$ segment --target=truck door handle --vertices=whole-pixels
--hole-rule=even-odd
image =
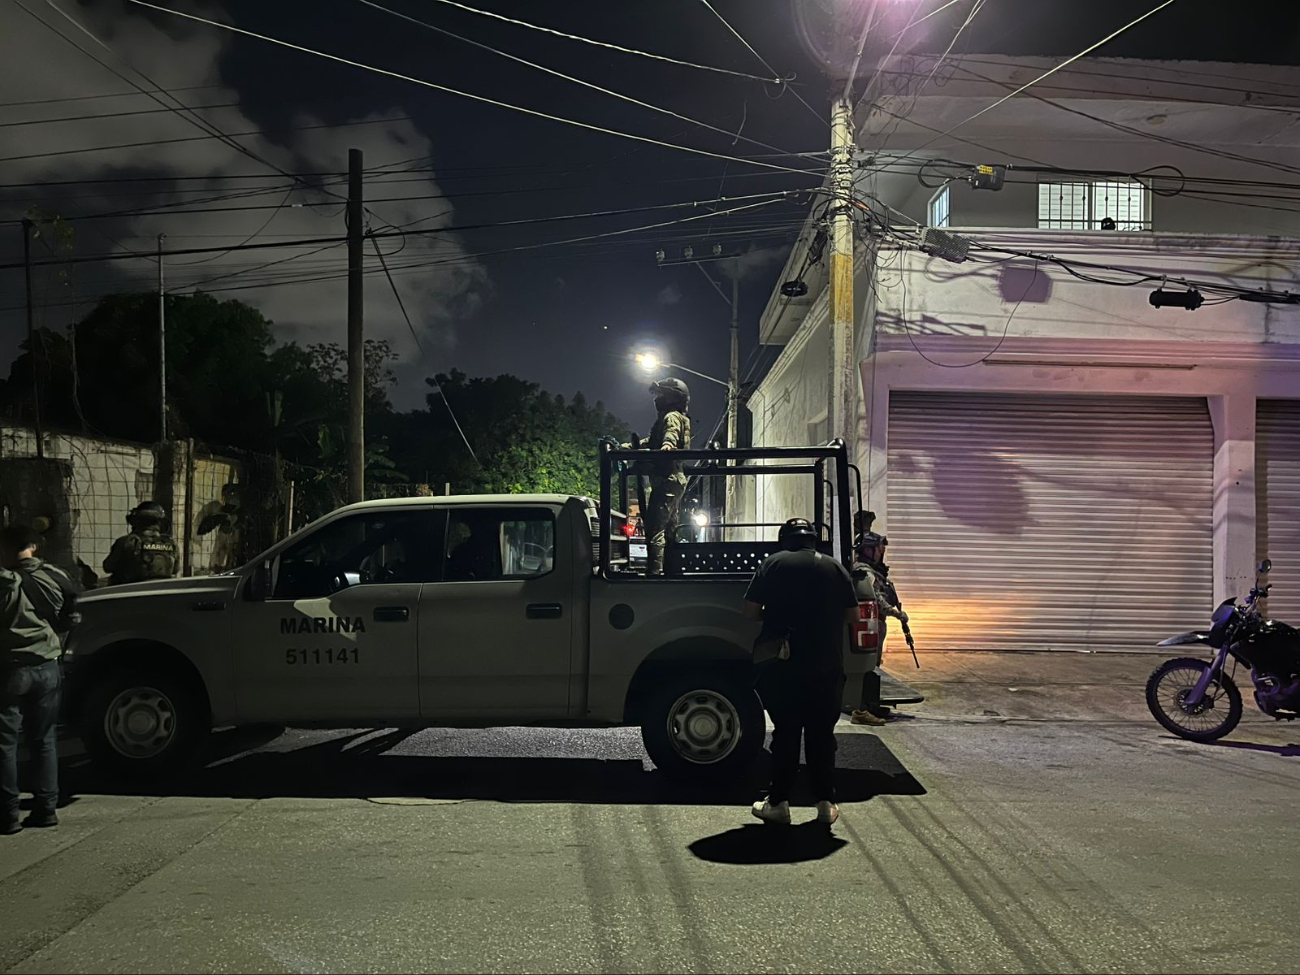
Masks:
[[[409,620],[410,616],[409,607],[399,606],[393,607],[380,607],[375,609],[373,613],[373,620],[377,622],[405,622]]]
[[[529,604],[526,608],[526,615],[528,619],[558,619],[562,617],[563,608],[561,604],[557,603],[538,603],[534,604]]]

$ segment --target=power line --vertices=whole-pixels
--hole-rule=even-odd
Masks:
[[[204,141],[214,138],[224,141],[230,138],[265,134],[267,130],[255,129],[232,133],[211,133],[199,136],[176,137],[165,139],[154,139],[131,143],[84,147],[4,157],[0,157],[0,163],[87,153]],[[303,131],[340,128],[411,120],[408,115],[332,123],[318,123],[282,127],[275,131]]]
[[[48,22],[24,6],[20,0],[15,0],[19,7],[62,39],[91,58],[120,79],[138,90],[161,106],[170,107],[158,95],[169,93],[150,77],[129,63],[111,47],[78,21],[68,14],[52,0],[44,0],[45,4],[66,20],[97,45],[109,53],[118,61],[153,86],[156,92],[151,92],[92,52],[81,47]],[[291,176],[278,166],[224,134],[219,127],[190,111],[173,96],[177,106],[176,115],[209,134],[216,133],[223,142],[238,152],[286,176]],[[330,194],[343,198],[337,194]]]
[[[549,241],[545,241],[459,255],[454,257],[409,264],[393,273],[424,273],[427,268],[458,264],[489,257],[606,240],[610,238],[673,227],[707,218],[751,211],[780,202],[779,198],[746,204],[723,211],[698,214],[640,226]],[[211,289],[212,292],[258,290],[267,287],[292,284],[309,284],[343,279],[348,274],[346,270],[337,273],[298,278],[277,282],[265,282]],[[345,242],[347,238],[327,238],[308,241],[296,241],[294,245],[321,244],[337,245]],[[173,250],[172,255],[224,250],[228,248]],[[269,246],[289,246],[278,244],[249,244],[239,249],[244,250],[262,249]],[[376,233],[374,237],[397,237],[401,233]],[[71,304],[66,303],[48,303],[43,307],[59,307]],[[0,265],[0,270],[24,266],[20,263],[16,265]],[[0,308],[4,311],[20,310],[22,306]],[[54,261],[47,264],[65,264],[69,261]],[[745,230],[746,236],[753,236],[753,230]],[[110,260],[123,255],[105,255]]]
[[[405,304],[390,272],[384,255],[372,234],[371,240],[385,276],[389,284],[407,326],[415,342],[421,357],[428,367],[428,362],[423,345],[406,309]],[[440,384],[435,376],[430,377],[435,389],[439,394],[456,429],[476,465],[482,469],[482,465],[473,449]]]
[[[1052,67],[1042,74],[970,116],[955,124],[926,143],[909,152],[908,156],[923,150],[941,139],[950,135],[957,129],[980,117],[1036,84],[1097,49],[1153,15],[1171,5],[1176,0],[1163,0],[1157,6],[1066,60]]]
[[[744,157],[732,156],[637,135],[547,113],[468,92],[330,54],[219,22],[163,7],[141,0],[128,0],[133,4],[253,38],[367,71],[520,113],[600,133],[712,158],[725,159],[753,166],[820,177],[815,171],[784,166]]]
[[[1131,135],[1192,151],[1290,173],[1300,173],[1299,167],[1190,142],[1143,130],[1077,109],[1035,93],[1029,97],[1062,111]],[[959,70],[985,81],[1005,88],[1011,86],[962,66]]]
[[[711,124],[595,84],[528,60],[389,8],[370,0],[356,0],[358,2],[398,18],[540,71],[615,98],[710,130],[724,135],[733,136],[727,130]],[[762,141],[740,136],[744,141],[769,149],[783,155],[796,155],[792,153],[786,153],[778,147]]]
[[[69,122],[103,120],[133,116],[168,113],[173,110],[164,108],[154,108],[119,111],[108,113],[78,115],[4,122],[0,122],[0,128],[54,124]],[[203,110],[238,107],[242,102],[225,102],[215,104],[188,106],[191,110]]]
[[[722,212],[713,211],[685,219],[694,220],[778,202],[789,197],[793,191],[782,190],[743,196],[702,201],[692,201],[580,213],[453,226],[423,230],[402,230],[373,234],[377,238],[401,237],[407,234],[418,235],[431,235],[543,223],[624,215],[677,208],[710,206],[714,204],[758,199],[762,201]],[[236,248],[216,247],[177,249],[169,252],[169,257],[294,246],[311,246],[341,242],[346,237],[318,237],[286,241],[244,244]],[[53,266],[121,260],[135,255],[108,254],[73,257],[61,260],[32,262],[31,267]],[[0,263],[0,271],[25,267],[24,262]]]
[[[73,101],[85,101],[110,98],[137,97],[142,93],[138,91],[111,93],[100,93],[87,95],[0,102],[0,108],[18,107],[62,103]],[[224,90],[226,86],[218,85],[199,85],[167,89],[170,93],[205,90]]]
[[[809,104],[797,90],[790,86],[785,79],[780,79],[780,75],[726,19],[713,6],[708,0],[699,1],[737,38],[772,75],[776,75],[785,89],[790,91],[799,102],[804,105],[812,115],[829,128],[830,123],[823,113],[819,112]]]
[[[497,13],[476,8],[450,0],[434,0],[468,12],[495,19],[567,39],[621,52],[663,61],[677,65],[729,75],[770,84],[785,85],[786,81],[773,71],[773,77],[766,78],[751,74],[718,67],[690,62],[663,55],[647,52],[564,32],[502,15]]]

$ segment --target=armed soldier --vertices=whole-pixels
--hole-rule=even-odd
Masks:
[[[649,501],[643,515],[648,553],[647,575],[654,576],[663,575],[667,541],[676,531],[682,497],[687,484],[681,463],[661,457],[637,465],[646,471],[650,478]],[[650,390],[655,396],[657,418],[644,445],[645,449],[656,451],[686,450],[690,448],[691,438],[690,420],[687,412],[689,405],[689,390],[685,383],[674,377],[651,384]]]
[[[179,561],[179,554],[174,540],[160,529],[166,516],[163,507],[155,501],[146,501],[139,504],[126,517],[132,532],[116,539],[103,567],[111,576],[110,584],[122,584],[175,577]]]

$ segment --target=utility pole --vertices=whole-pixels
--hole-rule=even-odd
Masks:
[[[348,367],[348,496],[351,503],[363,501],[365,497],[364,404],[365,386],[363,272],[364,250],[363,177],[363,152],[358,149],[349,149],[349,188],[347,208],[348,224],[348,292],[347,313]]]
[[[739,375],[739,284],[740,266],[738,259],[733,271],[732,284],[730,333],[730,358],[728,378],[727,421],[727,436],[726,443],[728,448],[735,448],[738,444]]]
[[[681,258],[669,258],[664,250],[657,251],[657,262],[661,267],[694,264],[700,269],[723,299],[729,301],[731,313],[729,330],[730,354],[726,399],[726,447],[731,448],[738,446],[740,376],[739,371],[739,285],[741,269],[738,251],[725,252],[721,244],[715,244],[706,251],[702,247],[698,257],[693,246],[683,247]],[[705,263],[732,260],[733,268],[730,299],[705,268]],[[735,476],[728,476],[725,481],[723,505],[724,523],[732,520],[739,509],[737,490],[739,479]]]
[[[843,438],[850,448],[850,459],[854,452],[856,429],[853,392],[855,374],[854,351],[855,324],[854,303],[854,241],[852,208],[854,176],[853,163],[854,150],[853,107],[850,98],[836,91],[832,105],[831,180],[831,217],[829,282],[830,290],[830,370],[828,424],[831,438]]]
[[[163,247],[166,235],[160,233],[157,237],[159,354],[160,358],[159,371],[160,443],[166,443],[168,438],[168,412],[167,408],[165,306],[164,263]]]
[[[30,240],[33,223],[27,219],[21,221],[25,274],[27,342],[30,366],[32,371],[31,380],[32,412],[36,454],[37,458],[44,458],[43,433],[40,414],[37,343],[35,337],[33,320],[33,298],[31,278],[31,263]]]

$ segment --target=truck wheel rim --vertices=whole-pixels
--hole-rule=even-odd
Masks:
[[[712,764],[726,758],[735,748],[740,739],[741,725],[739,716],[731,701],[716,691],[700,689],[682,695],[669,712],[667,724],[668,735],[677,754],[688,761],[698,764]]]
[[[104,728],[108,741],[119,754],[134,759],[145,759],[155,757],[163,752],[174,739],[176,732],[176,714],[174,705],[166,695],[154,688],[146,687],[133,687],[124,690],[113,699],[105,713]]]

